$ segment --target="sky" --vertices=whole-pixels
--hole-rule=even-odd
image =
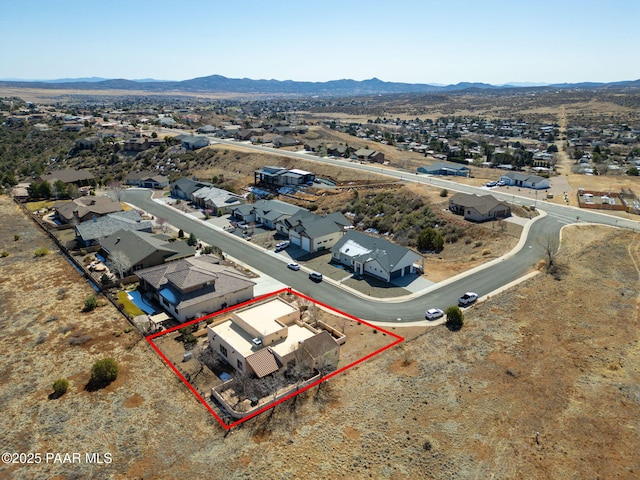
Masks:
[[[212,0],[0,0],[0,79],[51,79],[88,77],[181,80],[217,74],[232,78],[320,81],[343,79],[363,80],[375,77],[385,81],[437,84],[454,84],[460,82],[483,82],[497,85],[513,82],[557,83],[606,82],[640,79],[640,0],[387,0],[300,0],[296,1]]]

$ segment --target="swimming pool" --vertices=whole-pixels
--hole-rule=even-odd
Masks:
[[[127,294],[128,298],[139,308],[143,311],[148,314],[153,314],[158,313],[155,307],[148,302],[137,289],[132,291],[128,291]]]

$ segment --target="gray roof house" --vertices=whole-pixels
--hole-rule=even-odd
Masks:
[[[276,228],[280,233],[288,236],[292,244],[300,247],[304,250],[312,253],[331,248],[342,236],[347,228],[353,227],[351,223],[341,212],[336,212],[323,217],[308,211],[299,211],[293,215],[282,220],[277,223]]]
[[[232,209],[244,203],[245,201],[244,197],[216,187],[202,187],[192,193],[190,197],[194,204],[204,208],[212,210],[214,214],[225,214],[230,213]]]
[[[491,195],[477,195],[462,193],[457,193],[449,199],[449,210],[453,213],[463,215],[466,220],[479,222],[507,217],[511,215],[511,208],[507,203],[500,201]]]
[[[73,169],[66,169],[55,171],[49,174],[43,175],[35,179],[38,181],[48,181],[52,186],[58,179],[66,184],[75,184],[79,186],[92,185],[95,183],[95,178],[92,173],[85,169]]]
[[[99,240],[102,254],[109,264],[115,258],[124,259],[127,267],[122,269],[125,274],[179,259],[194,256],[196,251],[184,241],[168,241],[173,237],[163,234],[153,234],[147,232],[126,230],[122,229]]]
[[[357,275],[367,274],[388,282],[394,279],[402,277],[407,274],[415,273],[423,267],[424,261],[423,257],[409,249],[392,243],[381,238],[370,236],[354,230],[350,230],[331,248],[332,260],[348,267]]]
[[[182,147],[188,150],[194,150],[199,149],[205,147],[209,145],[209,139],[205,136],[200,136],[182,135],[177,138],[180,138]]]
[[[307,209],[276,200],[260,200],[252,204],[246,204],[232,209],[232,215],[246,223],[254,222],[261,223],[266,227],[272,229],[276,229],[276,223],[295,214],[295,213]]]
[[[465,165],[451,162],[435,162],[433,165],[427,166],[418,167],[417,172],[422,173],[434,175],[444,175],[465,176],[465,177],[469,176],[471,171],[469,167]]]
[[[372,162],[383,163],[385,159],[384,153],[369,149],[361,148],[354,152],[354,154],[359,160]]]
[[[210,255],[180,259],[141,270],[135,273],[139,278],[142,289],[148,291],[160,305],[178,321],[182,322],[208,314],[251,299],[255,283],[238,271],[230,267],[220,265],[218,259]]]
[[[290,170],[283,167],[271,166],[265,166],[262,168],[254,171],[254,184],[258,185],[259,184],[277,186],[299,185],[303,185],[313,181],[316,175],[310,172],[298,169],[292,169]]]
[[[169,179],[165,176],[152,171],[140,171],[138,172],[132,172],[127,175],[124,180],[126,184],[146,188],[160,189],[169,186]]]
[[[546,189],[550,188],[550,181],[546,178],[534,175],[516,172],[508,172],[502,175],[501,175],[499,180],[503,181],[506,185],[513,186],[536,189]]]
[[[196,191],[204,187],[213,187],[213,184],[208,182],[200,181],[185,177],[181,177],[170,185],[171,191],[172,196],[182,199],[189,200],[191,199],[191,195]]]
[[[81,245],[85,246],[89,246],[97,244],[99,239],[110,235],[120,230],[131,230],[151,232],[153,224],[150,220],[143,220],[136,210],[129,210],[127,211],[113,213],[78,224],[75,228],[76,238]]]

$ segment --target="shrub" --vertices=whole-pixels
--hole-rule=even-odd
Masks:
[[[18,234],[15,234],[14,237],[14,241],[19,241],[21,238],[22,237]]]
[[[443,198],[448,196],[448,192],[449,193],[447,189],[442,189],[440,193],[440,197],[444,197]]]
[[[491,254],[491,250],[487,248],[486,248],[482,250],[482,254],[483,256],[487,256]]]
[[[178,232],[178,238],[184,238],[184,232],[181,228]]]
[[[110,277],[106,274],[102,274],[100,281],[102,285],[107,286],[111,284],[112,282]]]
[[[189,237],[187,240],[187,244],[190,246],[195,246],[197,243],[197,239],[194,233],[190,233]]]
[[[119,369],[118,365],[114,358],[105,358],[95,362],[92,367],[91,376],[89,383],[89,386],[95,389],[101,388],[106,386],[113,382],[117,378]]]
[[[58,398],[65,394],[67,392],[69,384],[68,380],[64,378],[58,378],[53,384],[54,393],[53,398]]]
[[[2,251],[1,256],[3,258],[8,257],[10,255],[9,252],[5,251]]]
[[[450,306],[445,312],[447,318],[446,323],[447,328],[452,331],[457,331],[461,329],[463,325],[464,321],[464,316],[461,310],[458,306]]]
[[[93,311],[96,307],[97,309],[98,303],[97,298],[93,295],[89,297],[87,297],[84,301],[84,311],[87,312]]]
[[[41,247],[35,250],[35,256],[37,257],[41,257],[45,256],[50,253],[49,252],[48,248],[44,247]]]

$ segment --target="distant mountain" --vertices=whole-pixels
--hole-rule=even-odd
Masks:
[[[513,84],[497,86],[485,83],[461,82],[454,85],[441,85],[386,82],[376,78],[360,81],[345,79],[322,82],[301,82],[289,80],[255,80],[246,78],[234,79],[218,75],[212,75],[181,81],[166,81],[150,79],[135,80],[119,79],[104,79],[95,77],[76,79],[65,79],[45,81],[0,81],[0,85],[18,87],[69,89],[74,90],[140,90],[152,92],[219,93],[263,95],[320,96],[344,96],[413,93],[459,92],[466,91],[474,92],[491,91],[502,89],[548,88],[559,89],[640,88],[640,80],[609,83],[596,83],[558,84],[541,86],[537,84]]]

